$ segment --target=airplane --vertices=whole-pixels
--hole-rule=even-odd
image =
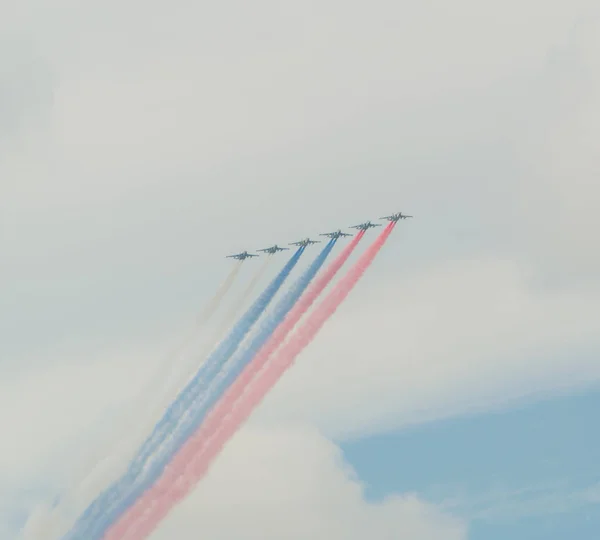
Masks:
[[[336,239],[341,237],[344,236],[352,236],[352,234],[345,233],[340,230],[339,230],[335,232],[325,233],[321,233],[320,236],[326,236],[332,239]]]
[[[270,255],[274,254],[279,251],[287,250],[290,248],[282,248],[275,244],[275,245],[269,248],[262,249],[256,250],[258,251],[270,254]]]
[[[321,241],[316,241],[309,239],[311,238],[306,238],[306,239],[296,242],[291,243],[288,245],[294,245],[298,246],[305,247],[311,244],[321,243],[319,242]]]
[[[240,253],[232,255],[226,256],[226,258],[233,258],[239,260],[244,260],[247,258],[254,257],[258,257],[258,255],[247,253],[249,252],[245,251]]]
[[[396,222],[402,219],[412,218],[414,216],[410,215],[405,215],[401,213],[403,212],[399,212],[391,215],[380,218],[381,219],[385,219],[391,222]]]
[[[351,228],[354,228],[359,229],[365,231],[372,227],[378,227],[382,225],[380,224],[373,224],[370,220],[366,222],[358,225],[351,226]]]

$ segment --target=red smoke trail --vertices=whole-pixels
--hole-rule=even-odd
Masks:
[[[169,465],[153,488],[144,494],[121,520],[109,531],[103,540],[115,540],[119,539],[144,540],[177,503],[187,496],[192,489],[202,478],[223,447],[245,421],[296,358],[312,340],[326,321],[330,318],[370,265],[396,225],[392,222],[387,227],[327,296],[323,302],[280,350],[262,373],[252,381],[273,351],[270,340],[215,407],[203,425],[189,440]],[[285,332],[289,332],[346,260],[362,236],[360,232],[317,283],[303,296],[278,329],[285,325]],[[285,338],[283,331],[274,333],[272,340],[277,336],[279,345]],[[291,318],[293,312],[298,319]],[[338,265],[338,260],[344,258]]]

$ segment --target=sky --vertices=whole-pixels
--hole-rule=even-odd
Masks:
[[[209,3],[125,0],[84,3],[67,0],[0,0],[0,355],[0,540],[19,538],[102,445],[114,440],[113,425],[127,407],[140,407],[139,392],[198,315],[231,267],[224,254],[281,244],[401,210],[416,217],[400,223],[370,271],[220,457],[204,482],[165,521],[152,538],[285,538],[459,540],[598,538],[600,483],[594,415],[600,401],[600,252],[596,249],[600,198],[600,15],[594,1],[509,0],[493,6],[471,0],[415,2],[321,0],[290,4],[272,1]],[[238,298],[253,273],[245,267],[230,299]]]

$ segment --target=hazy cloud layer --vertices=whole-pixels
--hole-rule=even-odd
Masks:
[[[132,380],[160,358],[166,342],[207,300],[229,267],[221,257],[231,251],[283,243],[401,209],[418,217],[401,225],[371,272],[262,408],[254,422],[270,425],[274,436],[290,422],[317,424],[328,437],[347,437],[505,403],[541,392],[571,389],[598,381],[598,316],[600,256],[595,246],[598,218],[600,33],[592,2],[507,1],[493,10],[473,0],[408,6],[394,2],[305,2],[292,8],[275,2],[231,3],[209,8],[188,1],[171,4],[112,1],[88,5],[61,0],[51,5],[34,0],[9,4],[0,26],[4,45],[0,54],[0,274],[1,412],[9,442],[0,448],[0,473],[10,486],[43,485],[62,475],[57,456],[82,454],[130,391]],[[351,504],[363,505],[365,524],[374,511],[358,498]],[[222,460],[223,482],[235,465]],[[411,501],[401,503],[410,523]]]

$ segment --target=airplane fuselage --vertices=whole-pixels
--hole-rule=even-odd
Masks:
[[[309,245],[318,243],[318,241],[315,241],[308,238],[305,239],[301,241],[292,243],[291,245],[295,245],[301,247],[305,247]]]
[[[340,230],[337,230],[339,231],[328,233],[322,233],[321,236],[325,236],[331,238],[331,239],[335,239],[339,238],[343,236],[352,236],[351,234],[345,233]]]
[[[381,226],[380,224],[375,224],[370,221],[366,222],[352,227],[354,228],[366,231],[370,228]]]
[[[414,217],[410,215],[406,215],[401,212],[399,212],[392,214],[392,215],[381,218],[381,219],[385,219],[391,222],[396,222],[400,220],[401,219],[406,219]]]
[[[251,254],[246,251],[233,255],[227,256],[227,258],[232,258],[238,260],[244,260],[248,258],[257,257],[258,255]]]
[[[287,250],[289,248],[284,248],[277,246],[279,245],[275,245],[269,248],[258,250],[265,253],[272,254],[274,254],[279,251]]]
[[[333,240],[342,237],[350,236],[354,235],[343,232],[340,228],[336,231],[328,233],[321,233],[320,236],[324,236]],[[383,226],[380,224],[369,221],[356,225],[350,227],[356,229],[363,231],[367,231],[368,229]],[[313,244],[320,243],[320,240],[313,240],[309,238],[306,238],[297,242],[293,242],[289,244],[295,246],[303,248]],[[392,222],[396,222],[401,219],[405,219],[413,217],[413,216],[403,214],[399,212],[391,215],[380,218]],[[272,255],[279,251],[287,250],[291,248],[284,247],[280,247],[276,244],[272,246],[273,247],[257,250],[260,252]],[[246,251],[236,254],[227,256],[227,258],[233,258],[239,260],[244,260],[253,257],[258,257],[259,255],[249,253]]]

